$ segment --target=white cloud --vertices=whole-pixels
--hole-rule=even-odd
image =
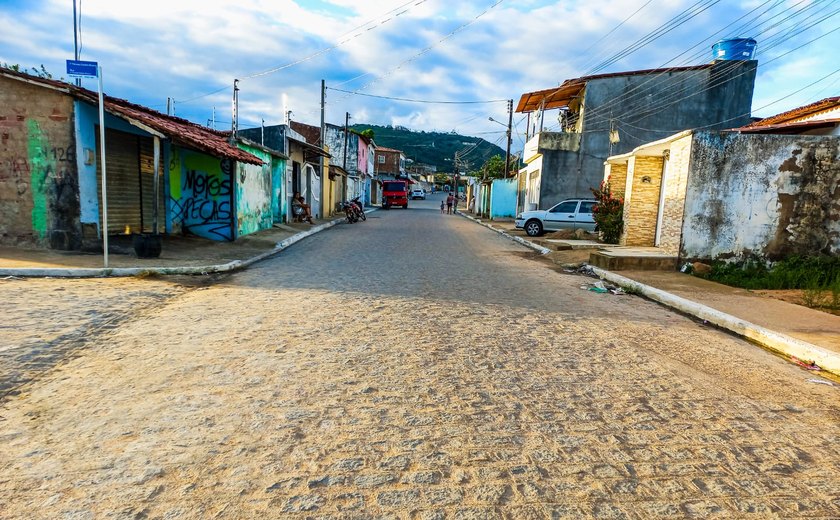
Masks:
[[[262,118],[274,123],[282,119],[281,93],[286,93],[297,120],[318,123],[321,78],[333,87],[355,89],[368,84],[363,92],[395,97],[443,100],[518,99],[523,92],[555,86],[567,78],[580,76],[597,63],[608,58],[693,4],[690,0],[657,0],[601,42],[597,41],[642,5],[646,0],[506,1],[475,19],[495,1],[454,2],[443,0],[361,2],[357,0],[320,0],[316,10],[305,0],[241,0],[236,3],[211,3],[201,0],[118,2],[110,0],[85,0],[83,4],[83,59],[98,59],[106,69],[106,91],[144,104],[164,104],[167,96],[176,97],[178,114],[204,124],[216,106],[219,120],[229,120],[232,79],[241,78],[241,119],[255,125]],[[58,77],[64,69],[64,59],[72,57],[72,26],[67,0],[19,0],[0,4],[0,60],[31,66],[43,63]],[[486,118],[504,119],[504,104],[476,105],[422,105],[347,95],[332,90],[328,92],[327,119],[338,123],[349,110],[358,123],[397,124],[425,129],[489,132],[499,129]],[[682,60],[688,63],[708,62],[715,33],[760,4],[757,0],[722,3],[603,71],[611,71],[657,67],[689,49]],[[836,33],[759,69],[754,106],[767,104],[836,68],[835,50],[840,44],[840,33]],[[769,108],[773,113],[812,101],[830,82],[810,88]],[[780,42],[760,63],[818,36],[822,26],[805,35]],[[299,60],[338,43],[345,42],[337,49],[272,74],[250,79],[245,76]],[[469,27],[440,43],[454,29],[473,20]],[[420,57],[415,55],[431,45],[433,49]],[[347,84],[342,82],[360,75],[366,75]]]

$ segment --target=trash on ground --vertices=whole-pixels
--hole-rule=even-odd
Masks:
[[[594,270],[593,267],[587,264],[583,264],[577,269],[577,273],[589,276],[593,276],[597,277],[597,275]]]
[[[23,278],[15,276],[10,275],[2,278],[4,280],[23,280]]]
[[[803,368],[807,370],[816,371],[821,371],[821,368],[813,361],[805,361],[798,358],[794,356],[791,356],[790,359],[792,362]]]
[[[824,380],[819,379],[815,379],[811,378],[813,379],[808,379],[807,382],[818,384],[821,384],[831,386],[836,386],[832,382]]]
[[[604,282],[602,279],[598,281],[579,286],[583,290],[587,290],[598,293],[611,293],[617,295],[621,295],[626,294],[622,288],[609,283]]]

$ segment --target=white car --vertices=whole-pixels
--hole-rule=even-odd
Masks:
[[[424,189],[413,189],[410,197],[412,200],[417,199],[421,199],[425,200],[426,198],[426,194]]]
[[[561,202],[547,210],[537,210],[521,212],[515,217],[515,224],[516,228],[524,229],[528,236],[539,236],[545,232],[556,231],[564,229],[582,229],[589,232],[595,232],[595,223],[591,209],[596,205],[596,201],[588,199],[569,199]]]

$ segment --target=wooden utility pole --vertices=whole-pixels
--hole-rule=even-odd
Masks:
[[[507,128],[507,142],[505,162],[504,178],[507,178],[509,175],[510,151],[512,139],[512,115],[513,101],[511,98],[508,102],[508,108],[509,118]]]

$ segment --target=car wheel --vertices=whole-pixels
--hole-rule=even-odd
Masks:
[[[543,226],[539,220],[533,219],[526,222],[524,228],[528,236],[535,237],[541,235],[543,232]]]
[[[404,204],[406,205],[403,205],[403,209],[408,209],[408,204]]]

